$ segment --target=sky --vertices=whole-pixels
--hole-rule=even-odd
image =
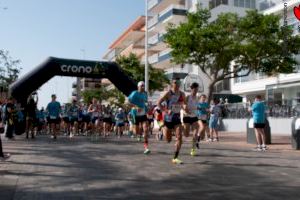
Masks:
[[[14,59],[20,59],[22,68],[20,77],[29,72],[50,56],[62,58],[97,60],[101,60],[111,44],[133,23],[135,19],[144,14],[145,10],[144,0],[0,0],[0,48],[9,51],[9,55]],[[69,101],[73,90],[71,86],[75,79],[66,77],[56,76],[46,83],[38,90],[39,98],[39,107],[47,105],[50,101],[53,93],[57,94],[57,100],[63,103]]]

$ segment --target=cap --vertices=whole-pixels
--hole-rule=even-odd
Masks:
[[[138,87],[144,86],[146,84],[142,81],[138,82]]]

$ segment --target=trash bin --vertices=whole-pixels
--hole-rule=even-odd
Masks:
[[[252,144],[257,144],[256,137],[254,129],[254,122],[253,118],[249,118],[247,121],[247,143]],[[266,137],[266,144],[271,144],[271,129],[269,125],[269,122],[266,118],[265,124],[266,124],[264,129]]]
[[[300,150],[300,118],[296,117],[294,119],[293,117],[292,123],[292,127],[291,142],[292,148],[296,150]]]

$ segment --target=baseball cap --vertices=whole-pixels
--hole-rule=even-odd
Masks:
[[[144,86],[146,84],[142,81],[138,82],[138,87]]]

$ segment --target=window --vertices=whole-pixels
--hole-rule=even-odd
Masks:
[[[210,0],[209,3],[209,9],[212,9],[222,4],[224,5],[228,5],[228,0]]]
[[[251,4],[250,0],[246,0],[245,3],[245,7],[247,8],[251,8],[250,2]]]
[[[239,0],[234,0],[234,6],[238,7],[239,3]]]
[[[244,7],[244,0],[239,0],[239,7]]]
[[[251,8],[255,9],[256,8],[256,4],[255,0],[251,0]]]

